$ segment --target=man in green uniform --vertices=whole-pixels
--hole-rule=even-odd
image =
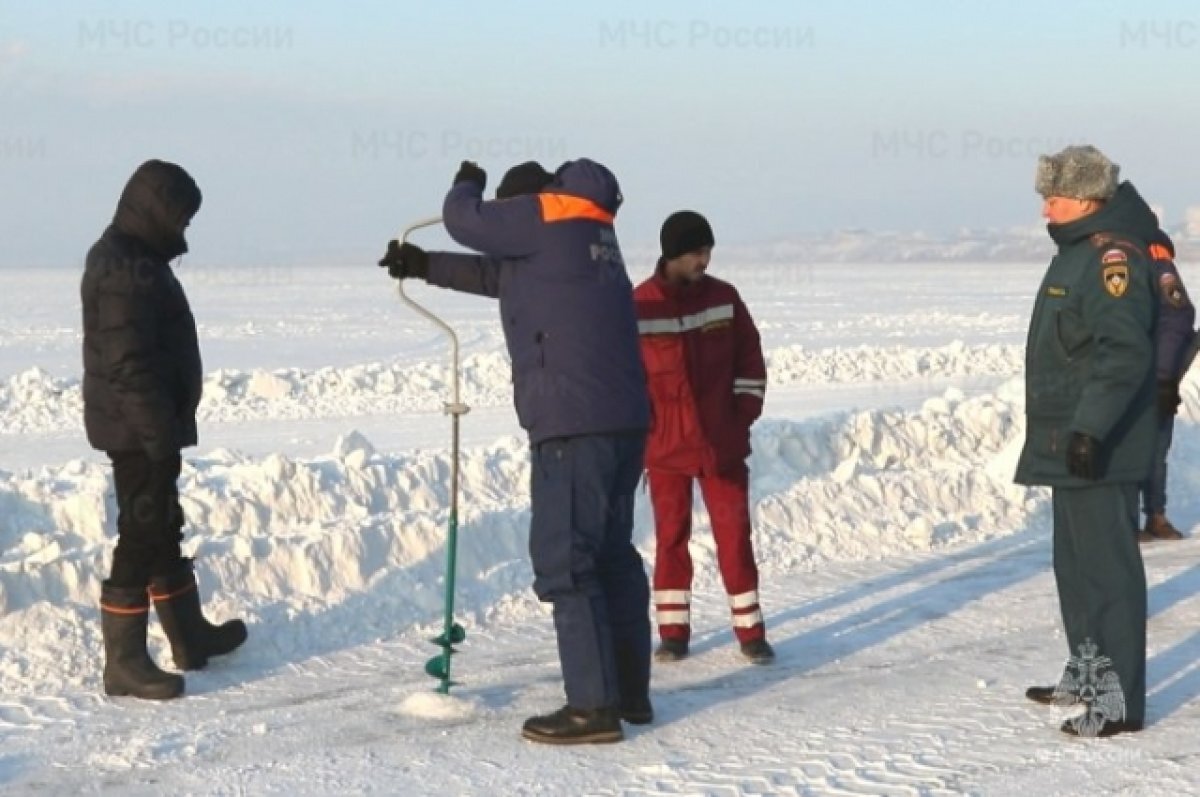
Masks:
[[[1139,484],[1147,478],[1156,440],[1154,351],[1157,293],[1146,243],[1157,230],[1156,218],[1129,182],[1118,184],[1119,167],[1092,146],[1076,146],[1039,159],[1035,188],[1043,197],[1048,232],[1058,248],[1039,289],[1030,324],[1026,354],[1026,440],[1014,479],[1019,483],[1052,487],[1054,569],[1071,659],[1057,687],[1030,687],[1026,696],[1040,703],[1081,704],[1085,711],[1061,727],[1068,734],[1109,736],[1143,728],[1145,705],[1146,581],[1137,541]]]

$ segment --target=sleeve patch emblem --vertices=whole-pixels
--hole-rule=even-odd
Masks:
[[[1181,309],[1185,307],[1189,304],[1189,300],[1181,282],[1176,275],[1169,273],[1163,273],[1160,278],[1160,288],[1163,296],[1167,303],[1174,308]]]
[[[1103,284],[1106,291],[1115,298],[1120,298],[1126,293],[1129,283],[1129,265],[1125,262],[1118,264],[1114,263],[1106,265],[1103,270]]]

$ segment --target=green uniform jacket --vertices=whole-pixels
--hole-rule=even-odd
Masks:
[[[1100,483],[1141,482],[1149,475],[1157,433],[1155,398],[1155,329],[1158,307],[1154,270],[1146,251],[1146,242],[1157,229],[1157,220],[1131,184],[1125,182],[1101,210],[1068,224],[1047,225],[1059,251],[1051,262],[1038,293],[1030,323],[1026,352],[1026,438],[1015,476],[1018,484],[1076,487]],[[1086,434],[1101,442],[1101,476],[1095,483],[1068,475],[1065,449],[1072,431]]]

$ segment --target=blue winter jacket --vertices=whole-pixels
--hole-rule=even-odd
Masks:
[[[1175,381],[1181,379],[1187,369],[1193,354],[1194,330],[1196,311],[1183,284],[1174,261],[1176,250],[1170,237],[1159,227],[1157,216],[1141,196],[1136,191],[1126,191],[1121,194],[1133,212],[1145,220],[1144,227],[1138,234],[1145,244],[1152,263],[1159,310],[1156,331],[1155,377],[1161,381]]]
[[[648,425],[648,396],[641,359],[632,290],[612,223],[622,199],[616,178],[604,166],[584,158],[560,166],[554,181],[540,193],[484,202],[480,186],[468,180],[454,185],[444,200],[443,221],[453,240],[483,255],[430,252],[427,281],[434,285],[499,299],[503,328],[513,370],[514,398],[518,419],[533,443],[553,438],[589,434],[644,431]]]
[[[1154,265],[1159,298],[1159,318],[1157,330],[1157,348],[1156,375],[1159,380],[1168,381],[1180,379],[1186,369],[1190,348],[1193,343],[1196,311],[1186,291],[1174,262],[1175,250],[1172,240],[1160,229],[1149,243],[1149,251]]]

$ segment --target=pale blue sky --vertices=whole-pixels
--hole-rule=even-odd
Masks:
[[[459,161],[470,156],[491,172],[490,190],[510,164],[536,158],[551,166],[583,154],[606,162],[622,181],[627,201],[617,221],[626,243],[652,242],[664,215],[686,206],[709,214],[720,241],[757,242],[840,228],[945,230],[1037,224],[1038,204],[1030,184],[1037,154],[1088,140],[1108,152],[1172,221],[1200,200],[1200,166],[1193,157],[1200,107],[1193,99],[1200,70],[1200,6],[1186,2],[834,2],[503,2],[146,2],[0,2],[0,265],[75,265],[109,219],[124,179],[146,157],[176,160],[194,174],[206,196],[192,233],[193,256],[207,262],[282,264],[372,261],[403,221],[436,211]]]

